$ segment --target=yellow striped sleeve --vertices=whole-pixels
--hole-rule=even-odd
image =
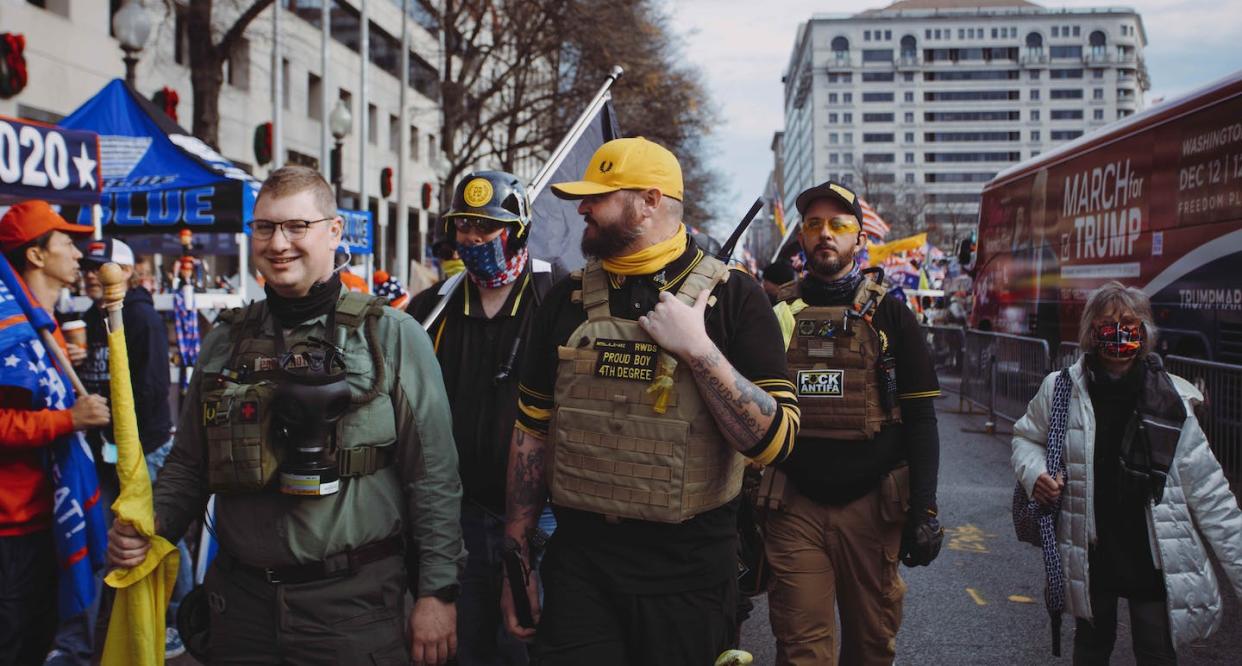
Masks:
[[[760,465],[768,465],[778,463],[786,459],[792,452],[800,424],[800,413],[792,383],[783,379],[771,379],[753,382],[776,400],[778,408],[772,423],[764,437],[751,449],[742,454]]]
[[[553,402],[552,397],[535,390],[523,384],[519,384],[518,406],[519,410],[515,425],[527,433],[546,438],[552,416]]]
[[[934,390],[928,391],[906,393],[897,395],[897,399],[908,399],[931,398],[939,397],[941,394],[941,390]]]

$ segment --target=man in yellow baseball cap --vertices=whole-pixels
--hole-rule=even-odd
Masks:
[[[788,380],[779,326],[760,286],[746,275],[731,275],[724,263],[699,249],[682,222],[683,181],[679,161],[666,149],[641,137],[608,141],[594,154],[580,181],[551,185],[559,197],[576,200],[585,222],[582,251],[591,258],[582,272],[552,286],[532,321],[518,389],[518,417],[509,452],[505,538],[506,558],[525,564],[521,580],[502,587],[502,606],[510,633],[533,641],[541,666],[652,664],[690,666],[712,663],[730,644],[735,632],[737,499],[746,457],[767,465],[788,456],[799,422],[793,384]],[[549,496],[559,524],[540,569],[545,597],[541,613],[536,577],[526,575],[531,561],[530,535]]]

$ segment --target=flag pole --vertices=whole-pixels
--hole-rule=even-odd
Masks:
[[[621,66],[614,66],[591,101],[572,126],[569,131],[553,151],[549,159],[535,177],[528,189],[528,198],[532,203],[546,187],[557,170],[567,157],[571,149],[586,131],[596,114],[611,97],[610,88],[625,73]],[[425,330],[429,330],[445,308],[453,295],[462,283],[467,271],[463,271],[449,279],[441,290],[442,295],[436,306],[422,323]]]
[[[407,187],[407,163],[410,159],[409,142],[409,117],[408,100],[410,49],[410,38],[408,26],[408,0],[403,0],[401,4],[402,15],[401,38],[399,105],[399,140],[395,190],[397,194],[396,219],[390,221],[395,227],[396,245],[395,252],[396,270],[391,272],[397,274],[401,283],[408,286],[410,282],[409,237],[409,221]]]

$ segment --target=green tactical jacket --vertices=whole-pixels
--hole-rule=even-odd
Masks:
[[[270,488],[254,493],[217,495],[215,529],[222,549],[245,564],[262,568],[312,562],[401,533],[417,551],[418,572],[417,591],[419,597],[456,583],[465,558],[460,525],[461,488],[450,412],[439,367],[429,340],[421,326],[407,314],[386,307],[375,325],[385,365],[381,390],[371,402],[352,406],[339,425],[339,447],[396,446],[393,463],[368,475],[341,479],[340,492],[326,497],[293,497]],[[202,379],[227,365],[232,348],[229,323],[221,322],[206,336],[181,414],[173,448],[155,486],[154,501],[160,534],[175,544],[192,520],[202,515],[209,497],[200,395]],[[374,371],[362,327],[358,327],[346,341],[346,367],[352,395],[361,396],[371,387]],[[326,315],[300,324],[286,334],[287,349],[311,336],[336,340],[324,332]],[[263,303],[259,337],[242,343],[253,349],[271,353],[274,320]]]

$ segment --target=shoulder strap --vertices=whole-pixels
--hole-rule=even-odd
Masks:
[[[882,285],[870,279],[864,277],[855,294],[853,305],[857,307],[864,307],[869,301],[874,300],[877,307],[882,300],[886,296],[887,292]]]
[[[801,282],[798,278],[783,284],[779,286],[776,297],[778,302],[787,301],[791,301],[801,297]]]
[[[351,333],[362,325],[367,317],[378,317],[382,315],[382,309],[385,302],[382,297],[347,290],[338,301],[336,308],[336,323]]]
[[[595,321],[611,317],[609,306],[609,291],[607,275],[599,261],[593,260],[584,267],[582,275],[582,303],[589,320]]]
[[[705,289],[710,292],[718,284],[728,279],[728,266],[723,262],[705,253],[702,259],[695,265],[678,290],[677,297],[688,305],[693,305],[700,293]],[[714,304],[714,298],[708,302],[709,307]]]

